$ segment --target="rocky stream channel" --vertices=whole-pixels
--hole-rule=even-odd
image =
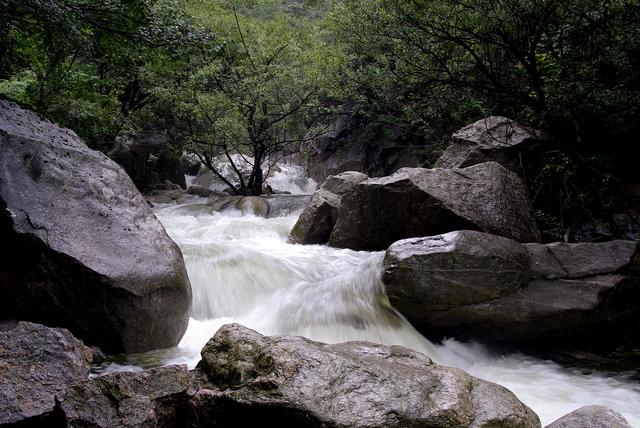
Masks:
[[[278,426],[573,427],[640,427],[640,384],[633,373],[600,371],[564,365],[505,347],[512,344],[583,340],[626,327],[633,329],[638,316],[640,249],[636,241],[613,241],[595,244],[541,244],[519,176],[494,159],[436,169],[406,168],[381,179],[350,172],[331,177],[311,196],[312,183],[293,183],[284,167],[277,180],[292,194],[256,198],[227,197],[205,192],[166,191],[150,197],[151,209],[120,167],[103,155],[90,150],[74,135],[9,102],[0,101],[0,226],[10,252],[1,270],[0,334],[0,427],[74,426],[113,427],[243,426],[267,421]]]

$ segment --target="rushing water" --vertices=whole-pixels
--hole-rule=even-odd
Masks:
[[[640,427],[640,385],[624,378],[593,374],[589,375],[563,368],[554,363],[521,355],[495,356],[480,346],[461,343],[451,340],[437,346],[428,341],[390,307],[380,280],[382,252],[359,252],[320,246],[287,245],[286,238],[296,219],[297,215],[268,219],[232,213],[205,215],[184,207],[171,206],[157,209],[156,214],[183,252],[194,293],[192,315],[188,329],[180,345],[172,350],[144,355],[146,365],[154,357],[156,363],[187,363],[192,367],[198,362],[200,349],[222,324],[236,321],[264,334],[302,335],[315,340],[332,343],[350,340],[361,340],[406,346],[425,353],[438,363],[461,368],[478,377],[504,385],[538,413],[544,425],[581,406],[591,404],[605,405],[622,413],[632,424]]]

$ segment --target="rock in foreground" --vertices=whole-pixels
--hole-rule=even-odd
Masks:
[[[10,250],[0,268],[0,314],[6,316],[66,327],[85,342],[111,352],[136,352],[176,345],[186,329],[191,301],[191,291],[182,256],[127,175],[120,167],[101,153],[89,149],[73,132],[41,119],[35,114],[7,101],[0,101],[0,228],[4,246]]]
[[[640,312],[640,278],[638,274],[640,251],[636,242],[619,241],[597,244],[520,244],[514,241],[475,231],[459,231],[426,238],[412,238],[396,242],[385,252],[383,280],[390,302],[419,329],[431,337],[454,336],[466,339],[482,339],[499,342],[515,342],[564,337],[571,338],[613,330],[633,320]]]
[[[57,420],[54,413],[55,397],[74,384],[83,381],[88,377],[92,358],[92,351],[74,337],[66,329],[52,328],[27,322],[16,322],[6,321],[0,323],[0,426],[7,424],[16,424],[49,426]]]
[[[178,427],[185,426],[186,416],[184,412],[188,398],[190,379],[186,366],[166,366],[135,373],[125,372],[110,374],[90,379],[71,388],[60,398],[60,406],[68,427],[87,427],[100,428],[123,427]]]
[[[195,417],[202,425],[231,422],[240,425],[272,420],[283,426],[366,427],[400,426],[516,428],[541,426],[538,417],[509,391],[501,386],[472,377],[461,370],[436,365],[426,356],[406,348],[395,346],[390,347],[361,342],[353,342],[331,345],[322,344],[300,337],[266,337],[234,323],[222,327],[203,349],[199,369],[213,385],[209,387],[203,384],[191,401]]]
[[[566,415],[550,424],[545,428],[633,428],[628,423],[623,416],[612,410],[602,406],[597,406],[584,406]]]
[[[493,162],[488,162],[463,169],[442,169],[404,168],[389,177],[369,179],[357,185],[342,198],[337,221],[330,238],[329,244],[336,247],[360,250],[383,250],[396,241],[405,238],[434,235],[462,229],[479,230],[523,242],[537,242],[539,238],[524,184],[516,174]]]

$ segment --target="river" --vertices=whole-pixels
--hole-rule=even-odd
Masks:
[[[304,246],[287,244],[287,237],[299,214],[267,219],[237,212],[203,214],[201,210],[172,205],[156,208],[155,213],[171,237],[181,247],[193,290],[192,314],[186,334],[177,348],[126,357],[126,365],[113,364],[107,371],[132,370],[136,366],[181,363],[194,367],[200,359],[200,350],[221,325],[235,321],[266,335],[300,335],[318,341],[330,343],[358,340],[405,346],[424,353],[440,364],[460,368],[478,377],[505,385],[540,416],[543,426],[584,405],[595,404],[607,406],[623,414],[632,425],[640,427],[640,384],[620,375],[583,372],[562,367],[555,363],[519,354],[498,355],[477,344],[463,343],[450,339],[441,344],[430,343],[389,305],[380,277],[383,252],[360,252],[317,245]]]

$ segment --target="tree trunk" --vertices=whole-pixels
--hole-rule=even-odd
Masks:
[[[254,160],[251,174],[248,181],[247,188],[247,195],[258,196],[262,194],[263,178],[262,164],[264,159],[265,149],[264,145],[262,143],[258,143],[258,144],[254,146]]]

